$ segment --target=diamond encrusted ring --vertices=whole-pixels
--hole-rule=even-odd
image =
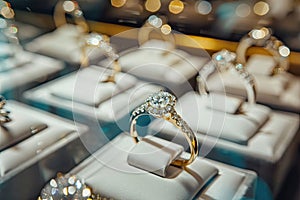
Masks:
[[[0,95],[0,125],[2,125],[3,124],[11,121],[11,118],[9,116],[10,112],[4,108],[4,107],[6,103],[6,101],[4,97]]]
[[[290,49],[286,46],[284,45],[282,41],[278,40],[275,36],[272,35],[271,29],[264,27],[260,28],[251,30],[247,35],[242,38],[238,46],[236,51],[237,53],[237,62],[244,64],[246,63],[246,52],[249,47],[253,46],[257,46],[264,47],[274,58],[277,64],[273,69],[273,70],[270,75],[275,75],[281,72],[286,71],[289,67],[288,57],[290,54]]]
[[[211,74],[216,70],[225,71],[229,70],[233,72],[233,73],[237,73],[244,83],[245,87],[246,87],[248,103],[253,104],[255,104],[256,100],[256,90],[254,77],[248,72],[242,64],[238,63],[236,63],[236,54],[225,49],[224,49],[212,55],[212,60],[200,69],[199,74],[197,78],[198,86],[198,90],[201,96],[202,95],[208,95],[209,93],[206,85],[206,81],[210,74]]]
[[[93,194],[92,189],[91,187],[87,186],[84,182],[84,180],[80,179],[77,175],[67,174],[64,175],[58,172],[57,177],[58,178],[53,179],[52,178],[41,191],[40,195],[37,200],[63,200],[61,199],[70,200],[112,200],[112,198],[106,198],[102,197],[98,194]]]
[[[178,159],[174,160],[172,164],[178,166],[183,167],[190,164],[194,161],[198,154],[198,142],[196,137],[192,130],[176,111],[174,107],[176,103],[176,97],[168,92],[162,91],[157,92],[151,95],[146,99],[145,103],[136,108],[133,112],[131,118],[130,133],[136,143],[138,143],[140,139],[136,130],[136,122],[139,116],[149,114],[157,118],[162,118],[170,122],[182,131],[185,137],[188,142],[190,149],[190,158],[186,159]]]

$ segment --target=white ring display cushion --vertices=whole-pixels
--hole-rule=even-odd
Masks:
[[[79,71],[62,77],[31,90],[25,92],[24,96],[29,99],[41,102],[45,104],[75,112],[90,117],[96,116],[97,119],[104,122],[113,122],[120,119],[127,114],[137,106],[143,103],[144,99],[152,93],[160,90],[162,88],[157,86],[148,84],[146,85],[142,82],[138,81],[135,77],[124,73],[118,73],[116,76],[116,84],[110,83],[101,83],[101,80],[105,79],[106,75],[111,72],[108,69],[96,66],[91,66]]]
[[[81,48],[79,44],[83,42],[80,38],[84,35],[76,25],[67,24],[62,26],[61,26],[52,32],[43,35],[26,44],[25,47],[29,51],[38,53],[58,59],[66,62],[73,63],[80,63],[81,55]],[[89,58],[93,60],[104,55],[104,51],[99,48],[87,48],[86,54]]]
[[[203,148],[202,150],[213,148],[223,149],[226,151],[230,151],[242,157],[247,169],[252,169],[262,173],[272,173],[273,169],[265,169],[271,166],[266,164],[260,167],[261,163],[270,163],[274,166],[282,157],[291,144],[297,142],[295,139],[299,126],[299,116],[294,114],[275,112],[264,106],[260,105],[255,105],[247,112],[245,116],[241,115],[234,116],[227,113],[222,115],[217,110],[210,113],[204,110],[208,108],[203,103],[198,93],[190,92],[183,96],[178,100],[177,109],[181,115],[187,122],[195,132],[200,143]],[[152,133],[159,133],[160,137],[166,138],[180,144],[186,144],[185,139],[179,131],[171,124],[160,120],[156,120],[151,123],[148,130]],[[273,173],[270,177],[276,177]]]
[[[300,112],[300,79],[293,75],[285,72],[274,76],[268,76],[269,69],[274,67],[275,63],[272,57],[263,55],[252,55],[249,59],[246,65],[248,71],[254,75],[255,81],[257,85],[256,89],[257,91],[257,101],[266,104],[273,105],[277,107],[285,108],[291,111]],[[226,92],[233,94],[239,95],[246,96],[246,91],[244,87],[242,82],[238,76],[233,74],[229,72],[224,72],[224,73],[213,75],[208,79],[208,86],[210,91],[220,91],[225,88]],[[223,81],[220,81],[219,77],[220,75]]]
[[[0,152],[0,182],[2,182],[6,179],[13,176],[40,160],[79,137],[79,135],[86,131],[87,128],[81,125],[75,126],[71,123],[47,113],[47,114],[41,111],[34,110],[34,108],[29,107],[14,101],[8,101],[6,107],[11,113],[12,121],[3,127],[7,127],[6,133],[9,134],[11,129],[16,132],[23,133],[28,133],[24,130],[18,130],[21,129],[30,129],[31,126],[37,122],[42,123],[47,125],[47,127],[39,132]],[[23,117],[28,119],[25,121],[18,122],[13,120],[21,120]],[[12,135],[12,137],[22,137],[21,135]],[[28,123],[26,127],[25,122]],[[10,138],[15,139],[17,138]]]
[[[187,84],[189,79],[196,75],[201,67],[208,59],[203,57],[192,55],[182,50],[178,49],[172,50],[168,50],[166,42],[159,40],[153,40],[148,41],[142,45],[137,49],[128,50],[125,52],[121,52],[120,55],[119,61],[123,71],[127,72],[140,78],[147,81],[152,81],[156,83],[159,83],[164,86],[172,85],[176,85]],[[178,86],[175,92],[181,93],[181,94],[185,92]]]
[[[18,60],[14,61],[11,57],[9,61],[3,61],[4,64],[6,62],[5,72],[4,70],[2,73],[0,69],[0,93],[4,93],[4,92],[36,81],[38,82],[43,81],[49,76],[60,71],[64,68],[64,64],[61,62],[51,58],[36,54],[31,53],[26,51],[22,51],[20,55],[17,56]]]
[[[207,185],[205,189],[199,196],[203,198],[226,200],[239,199],[249,190],[256,176],[253,172],[243,171],[218,163],[212,163],[205,159],[196,158],[196,161],[187,167],[191,172],[170,166],[169,171],[172,176],[164,178],[137,168],[129,165],[127,162],[128,153],[135,145],[133,139],[125,133],[118,136],[113,140],[71,171],[70,173],[75,174],[84,179],[87,184],[92,187],[94,192],[115,199],[128,199],[132,200],[139,199],[155,199],[159,200],[192,199],[206,183]],[[214,179],[217,174],[218,176]]]

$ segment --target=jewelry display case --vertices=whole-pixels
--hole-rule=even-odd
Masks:
[[[40,200],[71,199],[93,200],[116,199],[190,199],[221,200],[244,199],[262,200],[299,199],[299,160],[300,62],[299,29],[300,5],[299,1],[223,0],[113,0],[109,1],[87,0],[26,0],[0,0],[0,197],[6,199],[36,199]]]
[[[39,193],[40,189],[44,184],[47,181],[59,171],[63,172],[69,170],[86,158],[89,154],[81,140],[89,138],[86,126],[78,124],[75,126],[72,122],[14,101],[7,101],[5,107],[6,110],[10,112],[8,116],[10,120],[2,124],[2,110],[1,108],[0,155],[0,190],[1,198],[8,199],[34,199]],[[25,185],[30,183],[30,189]]]

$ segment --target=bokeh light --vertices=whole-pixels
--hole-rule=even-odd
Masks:
[[[289,56],[290,52],[290,49],[288,47],[284,46],[280,46],[279,49],[279,54],[284,57],[285,57]]]
[[[73,12],[75,10],[75,6],[74,2],[70,1],[64,1],[63,5],[63,9],[67,12]]]
[[[172,30],[170,25],[166,24],[164,24],[161,28],[161,32],[166,35],[170,34]]]
[[[154,15],[151,15],[148,19],[148,23],[157,28],[161,27],[162,25],[162,19],[161,19],[158,17]]]
[[[147,11],[151,12],[155,12],[159,10],[161,6],[161,4],[160,0],[147,0],[145,4],[145,7]]]
[[[260,16],[266,15],[269,12],[270,8],[269,9],[269,4],[263,1],[260,1],[256,3],[253,8],[254,13]]]
[[[239,4],[236,8],[236,12],[235,12],[237,16],[245,18],[243,17],[245,17],[249,16],[251,12],[251,9],[249,5],[245,3],[243,3]]]
[[[210,2],[206,1],[200,1],[195,4],[196,9],[196,13],[197,12],[200,14],[205,15],[209,14],[212,10],[212,6]]]
[[[125,5],[127,0],[111,0],[111,4],[113,7],[117,7],[117,8],[121,7]]]
[[[178,14],[182,12],[184,9],[184,3],[182,1],[178,0],[172,0],[169,5],[169,11],[174,14]]]

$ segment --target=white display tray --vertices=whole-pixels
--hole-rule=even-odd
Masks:
[[[89,155],[89,154],[80,140],[88,137],[87,132],[88,128],[84,125],[76,124],[76,126],[70,121],[61,118],[54,115],[28,106],[14,101],[7,101],[6,109],[11,112],[12,119],[14,119],[14,115],[24,115],[33,120],[37,120],[47,125],[47,128],[5,149],[0,152],[0,169],[1,173],[0,178],[0,186],[1,184],[0,195],[2,199],[35,199],[39,193],[40,188],[54,175],[59,171],[64,171],[73,167]],[[30,124],[28,124],[28,128],[30,131]],[[29,183],[31,187],[27,187]],[[13,121],[11,123],[18,123]]]

